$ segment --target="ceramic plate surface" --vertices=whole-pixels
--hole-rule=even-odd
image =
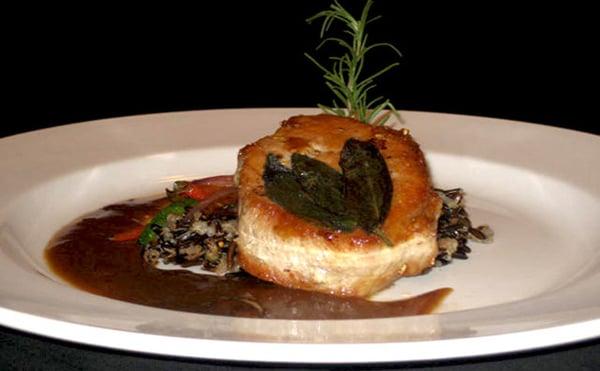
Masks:
[[[178,356],[255,361],[296,362],[376,362],[437,359],[501,353],[566,343],[600,336],[600,170],[600,136],[544,126],[477,117],[404,111],[403,115],[410,130],[426,154],[436,187],[461,187],[466,190],[468,209],[475,224],[491,224],[497,234],[492,245],[472,244],[471,257],[419,277],[402,279],[375,298],[379,300],[400,299],[444,286],[455,289],[435,314],[413,317],[362,320],[298,321],[236,318],[195,314],[140,306],[89,294],[69,286],[50,272],[42,256],[46,244],[57,230],[84,213],[130,198],[159,194],[176,179],[190,179],[235,172],[237,150],[242,146],[274,131],[282,120],[294,114],[318,112],[305,109],[254,109],[187,112],[128,117],[63,126],[0,139],[0,324],[36,334],[105,347]]]

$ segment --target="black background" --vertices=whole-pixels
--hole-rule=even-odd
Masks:
[[[4,87],[8,93],[9,120],[2,125],[4,135],[50,126],[93,119],[154,112],[235,107],[311,107],[318,103],[330,103],[332,96],[323,85],[320,73],[302,54],[309,51],[322,60],[326,55],[313,52],[319,40],[319,25],[306,25],[305,18],[326,7],[330,1],[291,1],[201,2],[198,9],[181,6],[147,5],[134,9],[104,5],[38,9],[32,14],[24,9],[9,14],[15,25],[5,32],[4,60],[8,62]],[[591,9],[560,5],[527,8],[518,4],[472,5],[442,5],[429,1],[410,5],[403,1],[377,0],[371,14],[383,14],[383,18],[370,26],[370,40],[391,42],[402,51],[401,66],[381,79],[375,94],[389,97],[399,109],[461,113],[513,119],[566,127],[598,133],[594,111],[598,85],[595,29]],[[373,54],[368,66],[377,67],[395,58],[392,53],[380,51]],[[345,5],[359,12],[363,2],[346,0]]]
[[[200,2],[193,7],[144,4],[135,9],[101,3],[58,8],[57,4],[6,10],[3,28],[3,65],[4,114],[0,136],[74,122],[142,113],[234,107],[303,107],[332,101],[318,70],[303,57],[305,51],[322,58],[323,54],[313,52],[318,42],[318,25],[307,26],[304,19],[329,5],[329,1],[293,1]],[[460,113],[521,120],[599,133],[595,109],[598,85],[595,29],[592,8],[546,4],[536,8],[508,2],[482,5],[444,5],[426,1],[411,5],[403,1],[377,0],[372,13],[385,16],[370,26],[370,40],[391,42],[402,51],[401,66],[380,80],[376,94],[389,97],[399,109]],[[0,333],[1,364],[8,367],[91,368],[151,368],[192,367],[199,362],[175,361],[70,345],[3,329]],[[581,345],[509,356],[442,363],[453,368],[469,362],[475,368],[591,368],[597,363],[598,340]],[[393,54],[374,52],[371,66],[382,66]],[[344,4],[359,11],[362,2],[345,0]]]

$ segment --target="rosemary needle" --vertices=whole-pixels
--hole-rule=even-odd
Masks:
[[[389,43],[381,43],[367,44],[366,25],[380,18],[380,16],[369,18],[369,11],[373,3],[373,0],[367,0],[359,19],[355,18],[335,0],[329,8],[318,13],[306,20],[309,24],[318,19],[323,19],[320,35],[322,42],[317,46],[317,50],[327,43],[335,43],[345,51],[342,55],[328,58],[332,63],[331,67],[327,68],[306,52],[305,56],[323,72],[326,86],[333,92],[335,97],[331,106],[318,105],[324,112],[341,116],[351,117],[368,124],[384,125],[392,114],[401,122],[401,117],[389,99],[381,97],[369,100],[367,95],[376,85],[373,80],[391,69],[399,65],[397,61],[364,78],[362,76],[366,54],[377,48],[387,47],[399,56],[402,56],[398,49]],[[349,36],[345,39],[340,37],[324,37],[335,21],[342,23],[345,29],[343,34]]]

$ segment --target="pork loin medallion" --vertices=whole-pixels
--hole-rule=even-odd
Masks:
[[[284,121],[275,133],[246,146],[239,152],[236,178],[239,188],[239,221],[238,260],[243,269],[256,277],[288,287],[318,291],[336,295],[367,297],[387,287],[400,277],[420,274],[433,265],[438,251],[436,239],[437,220],[440,214],[442,202],[433,190],[424,157],[418,145],[406,131],[398,131],[388,127],[366,125],[354,119],[324,115],[296,116]],[[345,203],[352,192],[341,155],[347,152],[351,144],[358,144],[382,162],[388,181],[382,183],[389,193],[378,198],[383,207],[380,224],[365,227],[357,213],[338,211],[336,207]],[[303,179],[301,164],[315,165],[316,171],[321,177]],[[373,203],[368,193],[363,203],[357,202],[355,191],[352,209]],[[269,182],[281,170],[284,187]],[[321,182],[313,193],[309,183],[314,180]],[[296,171],[299,180],[296,185],[294,176]],[[285,184],[288,174],[290,182]]]

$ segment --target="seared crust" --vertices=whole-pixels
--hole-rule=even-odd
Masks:
[[[246,146],[239,152],[237,178],[239,186],[239,225],[238,256],[240,264],[246,271],[260,278],[290,287],[321,291],[340,295],[367,296],[389,285],[398,277],[419,274],[433,264],[437,251],[435,239],[437,222],[442,202],[432,189],[428,172],[422,152],[409,134],[386,127],[366,125],[351,119],[328,115],[294,116],[284,122],[275,133]],[[262,176],[266,157],[269,152],[281,156],[282,163],[289,167],[291,153],[297,152],[316,158],[339,170],[339,158],[342,147],[348,138],[363,140],[373,140],[386,161],[392,180],[394,189],[390,211],[382,227],[394,246],[388,248],[379,238],[360,229],[345,233],[328,229],[290,213],[265,196]]]

